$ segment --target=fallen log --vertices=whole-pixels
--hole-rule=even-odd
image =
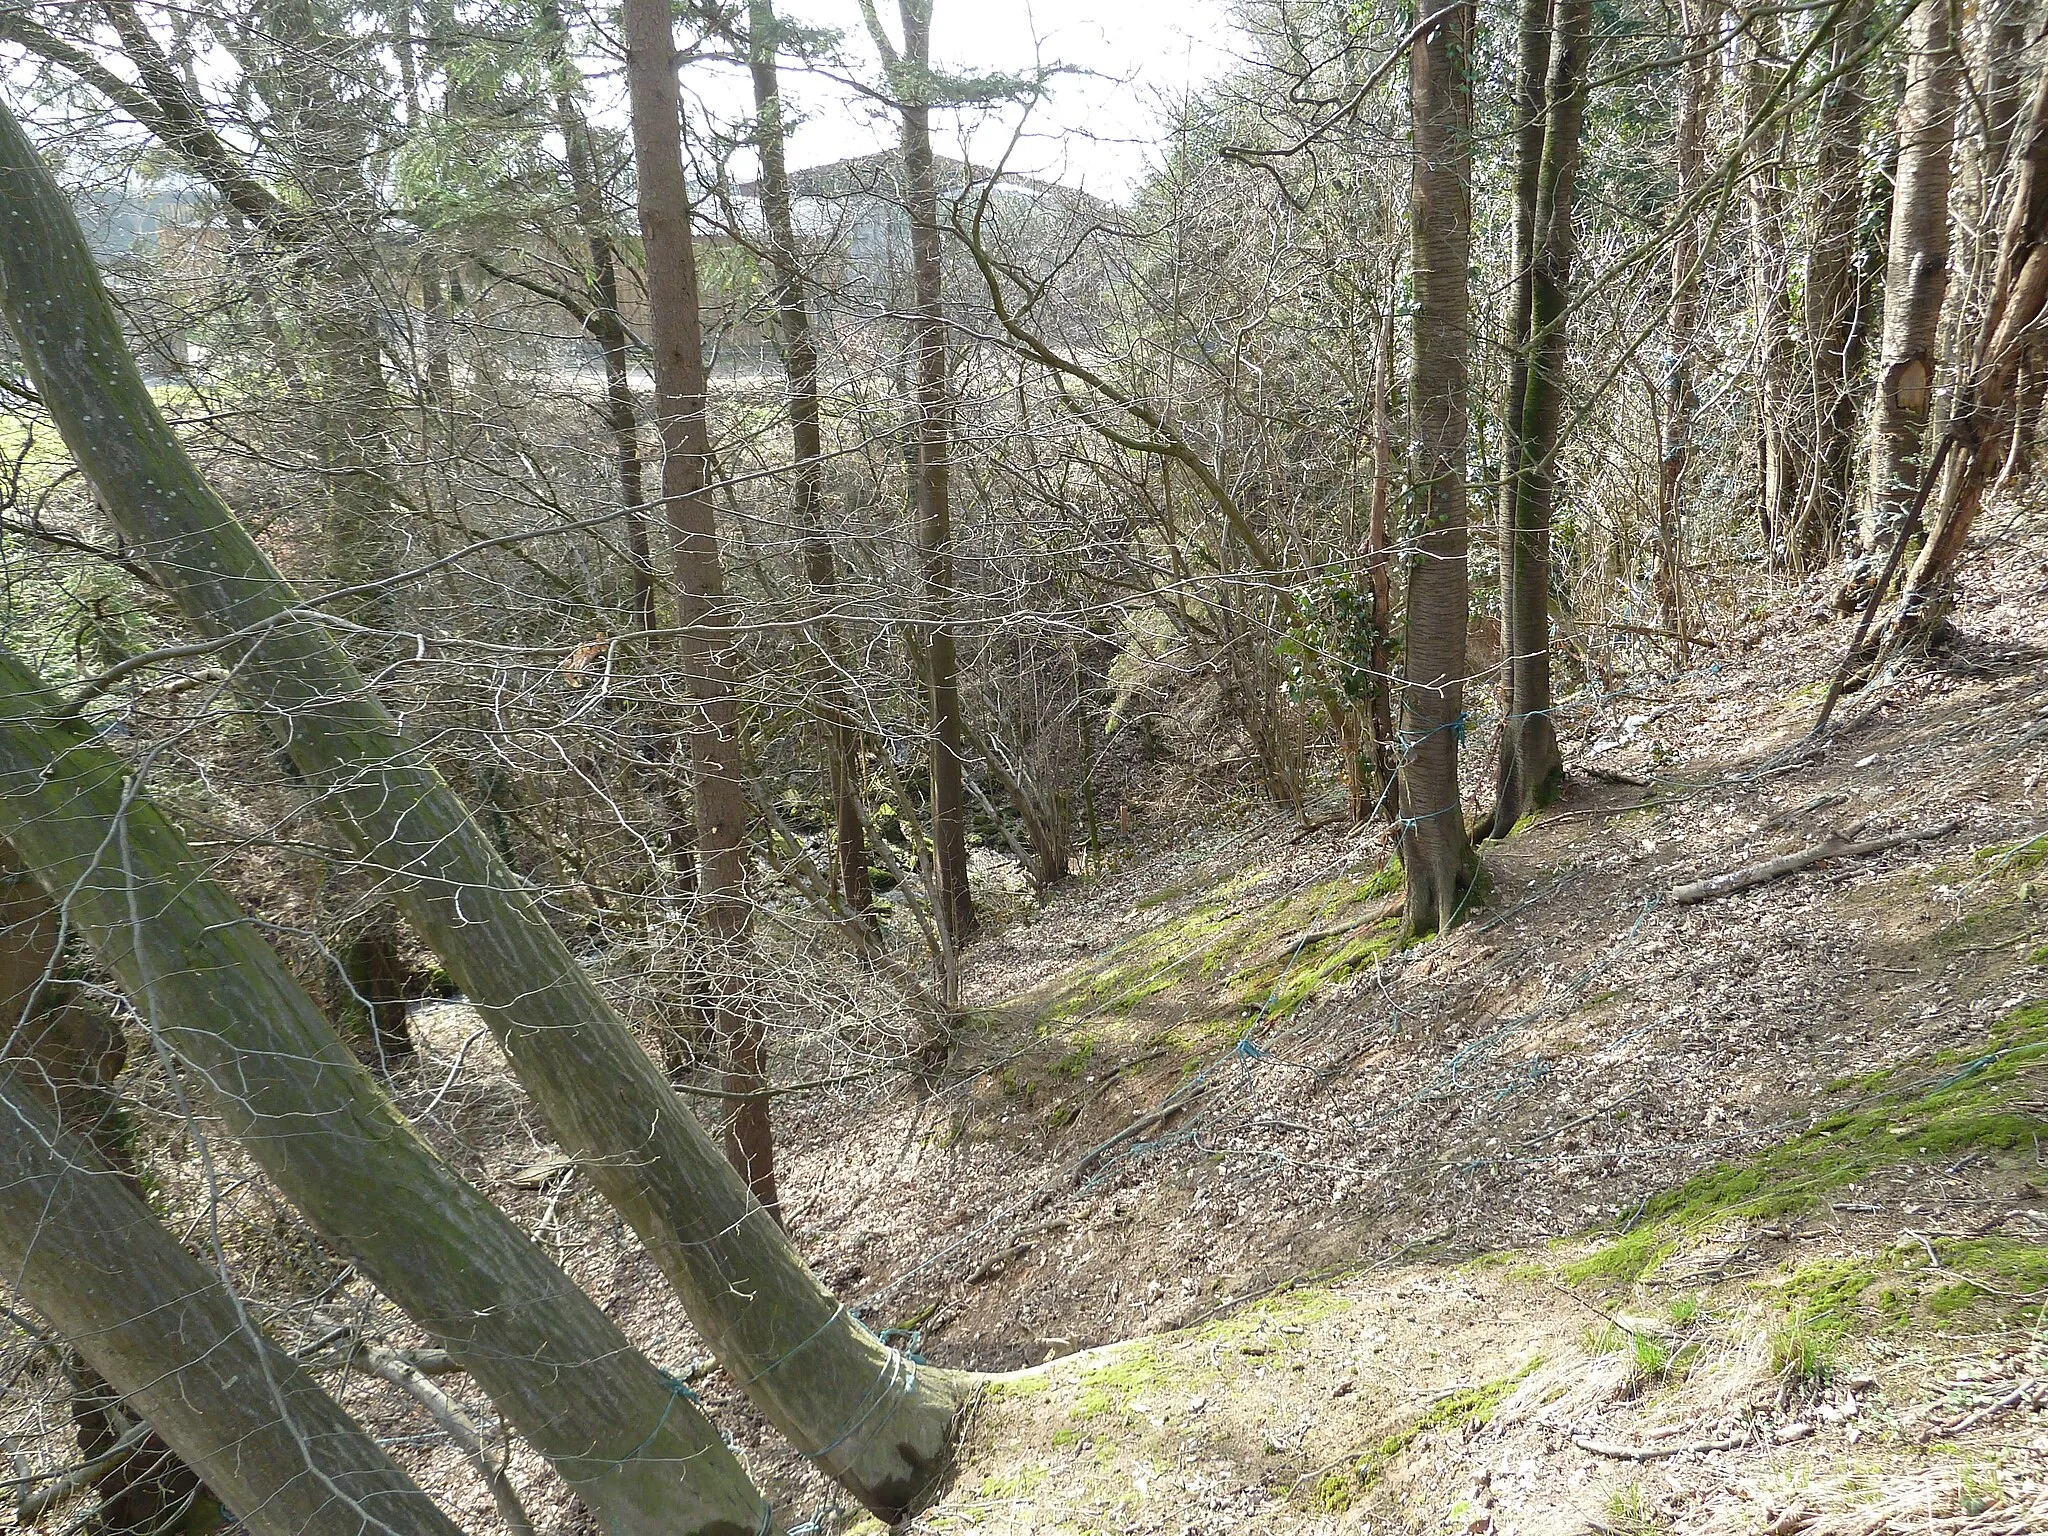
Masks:
[[[1572,1435],[1572,1445],[1589,1454],[1640,1463],[1656,1459],[1737,1449],[1748,1443],[1749,1437],[1746,1432],[1736,1432],[1711,1440],[1635,1445],[1597,1440],[1583,1435]]]
[[[1829,859],[1864,857],[1912,842],[1929,840],[1951,834],[1962,824],[1959,818],[1933,825],[1855,842],[1833,835],[1808,848],[1673,888],[1668,899],[1675,905],[1695,904],[1760,886]]]

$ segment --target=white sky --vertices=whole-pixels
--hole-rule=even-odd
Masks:
[[[1119,198],[1141,176],[1163,136],[1159,111],[1162,102],[1221,74],[1233,60],[1234,38],[1224,0],[934,0],[932,60],[937,68],[1027,74],[1036,62],[1066,65],[1088,72],[1058,78],[1010,163],[1011,169],[1079,186],[1104,197]],[[895,123],[840,85],[785,69],[784,93],[808,119],[791,138],[791,162],[797,167],[826,163],[895,144]],[[793,22],[838,29],[865,79],[878,77],[857,0],[785,0],[780,9]],[[1017,118],[1012,114],[972,127],[971,150],[982,164],[1001,155]],[[688,69],[683,78],[719,114],[746,115],[743,80],[733,79],[734,96]],[[958,154],[963,123],[934,121],[939,152]],[[879,0],[877,8],[894,38],[897,7],[893,0]]]

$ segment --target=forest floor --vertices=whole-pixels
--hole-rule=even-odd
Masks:
[[[1154,841],[970,950],[971,1015],[940,1083],[848,1119],[829,1104],[788,1126],[791,1222],[815,1263],[879,1325],[913,1326],[935,1362],[1014,1372],[983,1404],[953,1489],[913,1530],[1168,1532],[1389,1530],[1842,1532],[2048,1530],[2048,1344],[2038,1320],[2048,1277],[2048,665],[2048,562],[2012,540],[1975,559],[1954,645],[1853,695],[1817,758],[1775,761],[1806,729],[1849,629],[1810,599],[1768,629],[1724,637],[1687,673],[1568,716],[1569,795],[1485,856],[1491,889],[1453,934],[1399,949],[1381,836],[1242,808],[1189,827],[1186,804],[1163,807]],[[1670,902],[1672,887],[1859,828],[1867,836],[1958,821],[1953,832],[1691,907]]]
[[[1485,852],[1488,886],[1453,933],[1402,949],[1381,831],[1317,827],[1201,783],[1162,796],[1101,871],[1006,910],[965,957],[969,1011],[943,1066],[778,1101],[786,1216],[805,1255],[863,1315],[940,1364],[1003,1373],[970,1425],[957,1479],[910,1531],[1203,1533],[1353,1531],[1855,1533],[2048,1531],[2048,1164],[2048,568],[2041,531],[1992,527],[1968,567],[1955,644],[1853,695],[1817,757],[1777,760],[1804,732],[1848,633],[1818,586],[1745,631],[1714,635],[1688,671],[1561,710],[1571,785],[1563,801]],[[692,1379],[791,1525],[823,1536],[865,1524],[710,1365],[642,1247],[552,1149],[472,1012],[449,1003],[416,1016],[424,1051],[393,1085],[434,1143],[503,1201],[660,1365]],[[359,1288],[248,1180],[243,1283],[344,1308]],[[348,1400],[470,1530],[496,1528],[483,1486],[405,1398],[369,1383]],[[1673,904],[1672,887],[1861,827],[1867,836],[1957,822],[1954,831],[1694,906]],[[548,1536],[590,1529],[525,1451],[512,1466]],[[1482,718],[1467,741],[1476,813],[1489,731]],[[404,1322],[365,1317],[401,1344]]]

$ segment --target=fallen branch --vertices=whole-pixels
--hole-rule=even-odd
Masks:
[[[1669,1444],[1631,1445],[1595,1440],[1575,1433],[1572,1438],[1572,1444],[1583,1451],[1598,1456],[1640,1463],[1656,1459],[1737,1449],[1748,1443],[1747,1433],[1735,1433],[1713,1440]]]
[[[1953,833],[1962,823],[1957,818],[1931,826],[1855,842],[1834,835],[1806,849],[1673,888],[1668,899],[1675,905],[1695,904],[1760,886],[1829,859],[1864,857],[1912,842],[1930,840]]]
[[[520,1501],[504,1465],[493,1458],[484,1442],[483,1431],[457,1401],[435,1385],[400,1353],[355,1334],[354,1353],[372,1373],[413,1397],[446,1433],[485,1482],[509,1536],[535,1536],[533,1526]],[[319,1316],[321,1326],[340,1330],[347,1326],[329,1317]]]
[[[1992,1418],[2021,1405],[2037,1406],[2048,1397],[2048,1382],[2028,1379],[2004,1397],[1972,1412],[1950,1425],[1934,1427],[1926,1437],[1930,1439],[1951,1437],[1963,1433]]]

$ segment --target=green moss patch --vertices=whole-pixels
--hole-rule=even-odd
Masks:
[[[1967,1058],[1953,1051],[1861,1080],[1881,1089],[1817,1124],[1814,1128],[1741,1163],[1719,1165],[1650,1200],[1639,1213],[1637,1226],[1563,1269],[1567,1280],[1632,1282],[1646,1277],[1691,1237],[1734,1219],[1762,1220],[1807,1210],[1821,1198],[1880,1169],[1923,1159],[1951,1159],[1963,1152],[2029,1152],[2048,1124],[2031,1104],[2021,1102],[2048,1054],[2048,1003],[2037,1003],[2008,1013],[1994,1025],[1987,1049]]]
[[[1516,1386],[1542,1363],[1539,1356],[1511,1375],[1456,1391],[1437,1400],[1417,1416],[1367,1449],[1348,1472],[1334,1472],[1321,1477],[1311,1494],[1314,1506],[1322,1513],[1340,1513],[1384,1476],[1388,1466],[1428,1433],[1488,1423],[1501,1403],[1512,1393]]]

